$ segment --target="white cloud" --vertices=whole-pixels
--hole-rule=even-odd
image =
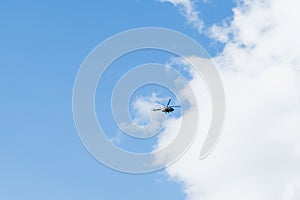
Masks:
[[[170,176],[185,183],[186,187],[185,191],[187,195],[188,199],[205,199],[209,200],[226,199],[281,199],[288,187],[294,191],[299,191],[300,172],[299,135],[299,131],[300,111],[299,106],[300,98],[297,97],[297,89],[290,78],[291,71],[287,70],[281,80],[283,85],[275,90],[278,85],[278,74],[283,69],[275,69],[271,68],[260,76],[252,78],[247,75],[243,76],[238,76],[233,72],[224,73],[223,76],[226,89],[228,105],[227,121],[224,130],[224,135],[211,155],[203,161],[198,161],[199,150],[202,143],[199,138],[185,156],[177,163],[166,170]]]
[[[152,110],[153,108],[162,107],[156,103],[154,102],[157,101],[161,101],[166,99],[158,98],[154,92],[151,97],[145,96],[140,96],[135,99],[132,104],[133,119],[129,122],[123,121],[125,122],[120,123],[120,128],[124,131],[133,135],[139,136],[142,137],[148,137],[160,132],[166,122],[166,117],[164,113],[160,112],[153,112]]]
[[[192,78],[189,85],[185,85],[182,89],[177,92],[177,95],[180,100],[181,106],[183,111],[181,117],[177,118],[168,118],[163,131],[159,136],[159,140],[158,144],[154,146],[155,150],[161,149],[174,142],[175,137],[179,134],[184,136],[181,141],[179,145],[175,147],[174,151],[169,151],[164,154],[157,155],[154,164],[162,163],[166,163],[171,160],[178,155],[178,149],[181,149],[181,145],[190,143],[192,141],[187,141],[190,137],[190,133],[194,134],[194,124],[198,124],[197,129],[203,137],[209,127],[209,123],[211,120],[212,110],[209,93],[203,80],[193,69],[194,68],[190,68],[185,60],[181,60],[178,58],[173,58],[166,64],[173,67],[181,69],[189,74]],[[191,57],[187,59],[193,63],[201,63],[202,66],[211,64],[206,58]],[[198,155],[199,157],[200,146],[198,146]]]
[[[160,2],[169,2],[173,4],[174,6],[178,7],[181,13],[185,18],[188,24],[192,25],[199,33],[201,33],[204,25],[202,20],[199,17],[199,12],[195,9],[194,2],[191,0],[160,0]]]
[[[224,129],[223,136],[210,156],[203,160],[198,160],[199,152],[203,138],[202,133],[189,150],[177,163],[166,169],[170,177],[185,184],[184,190],[187,199],[196,200],[233,200],[237,199],[248,200],[293,200],[300,199],[300,80],[300,44],[298,39],[300,28],[298,9],[300,3],[296,0],[271,0],[267,1],[257,0],[245,0],[238,4],[234,11],[234,15],[232,21],[224,23],[222,27],[214,25],[210,30],[215,39],[225,43],[224,49],[220,55],[213,59],[219,68],[225,89],[227,105],[226,123]],[[192,87],[197,88],[197,80],[193,79],[190,83]],[[160,140],[162,144],[169,139],[164,138]],[[170,121],[167,126],[175,127]]]

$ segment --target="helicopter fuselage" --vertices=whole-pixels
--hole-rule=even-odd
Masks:
[[[170,107],[164,107],[166,108],[162,109],[162,112],[166,112],[167,113],[175,111],[174,110],[174,108]]]
[[[169,99],[168,103],[165,105],[161,104],[163,103],[158,102],[156,102],[162,106],[164,107],[151,109],[154,111],[161,111],[167,114],[168,113],[172,112],[174,111],[174,107],[179,107],[181,106],[177,106],[171,105],[171,106],[169,105],[171,101],[171,99]]]

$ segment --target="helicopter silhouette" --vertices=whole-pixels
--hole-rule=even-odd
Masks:
[[[165,105],[162,104],[162,103],[155,101],[157,103],[163,106],[162,108],[155,108],[151,110],[153,111],[161,111],[167,114],[168,113],[173,112],[175,107],[181,107],[179,106],[171,106],[169,105],[171,101],[171,97],[168,101],[169,102]]]

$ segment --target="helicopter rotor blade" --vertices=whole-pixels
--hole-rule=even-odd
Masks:
[[[168,107],[171,101],[171,98],[170,98],[166,106]]]
[[[182,107],[180,106],[168,106],[171,107]]]
[[[165,106],[163,104],[157,101],[154,101],[157,103],[163,106]]]

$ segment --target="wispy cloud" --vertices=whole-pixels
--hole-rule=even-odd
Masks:
[[[171,3],[178,8],[180,12],[185,18],[188,24],[192,25],[192,27],[196,29],[200,34],[203,30],[204,23],[203,22],[199,17],[199,13],[195,8],[194,2],[190,0],[160,0],[160,2],[167,2]]]
[[[161,101],[165,99],[159,98],[157,97],[155,93],[153,93],[152,96],[140,96],[136,98],[133,102],[131,106],[131,110],[133,114],[132,117],[133,117],[132,121],[128,122],[125,121],[120,124],[120,128],[128,133],[130,133],[134,135],[138,135],[142,137],[146,137],[160,132],[163,127],[166,121],[166,117],[164,113],[160,112],[153,112],[152,109],[158,107],[156,101]]]
[[[121,139],[122,133],[118,128],[114,137],[113,135],[112,139],[111,137],[110,140],[111,142],[115,144],[120,145],[121,143]]]

